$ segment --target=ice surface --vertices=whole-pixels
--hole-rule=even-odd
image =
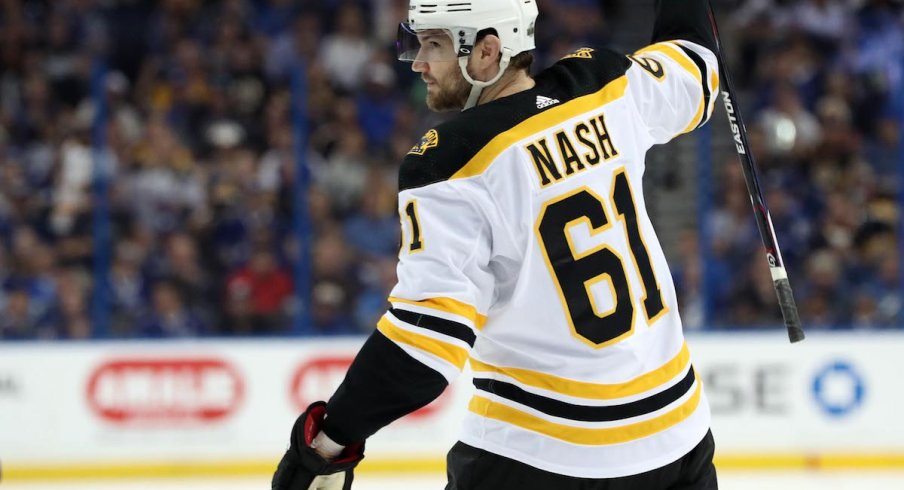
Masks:
[[[860,490],[867,488],[874,490],[904,490],[904,471],[864,472],[860,471],[806,472],[764,471],[752,472],[725,471],[720,473],[720,487],[735,490],[760,490],[765,489],[786,490]],[[269,478],[264,475],[254,478],[208,479],[158,479],[138,481],[109,480],[101,481],[9,482],[0,483],[3,490],[263,490],[269,489]],[[446,479],[439,475],[424,475],[420,476],[381,474],[365,474],[355,478],[354,490],[442,490]]]

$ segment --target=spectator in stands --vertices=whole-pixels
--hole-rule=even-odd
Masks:
[[[4,288],[4,303],[0,312],[0,339],[52,339],[57,337],[55,330],[48,313],[35,306],[27,286],[21,282],[9,281]]]
[[[55,276],[57,272],[56,255],[54,249],[42,242],[37,241],[27,247],[27,253],[20,254],[20,260],[24,258],[22,274],[17,278],[29,295],[29,305],[34,314],[41,318],[48,318],[54,306],[58,300],[58,284]]]
[[[901,188],[900,169],[904,160],[901,155],[904,148],[900,143],[901,137],[901,121],[891,117],[884,117],[877,122],[875,134],[866,136],[864,155],[879,177],[884,182],[888,190],[893,192]]]
[[[186,220],[194,210],[199,209],[205,199],[204,188],[191,151],[181,143],[162,115],[156,115],[149,122],[144,140],[137,147],[134,154],[135,170],[129,174],[126,195],[127,202],[123,203],[131,208],[127,211],[136,218],[141,225],[156,233],[165,233],[177,230],[185,226]]]
[[[288,271],[280,265],[271,248],[273,244],[258,244],[254,250],[247,264],[231,274],[226,283],[226,297],[223,305],[227,313],[225,332],[233,334],[270,334],[286,331],[288,326],[290,302],[293,289],[292,280]]]
[[[59,272],[57,279],[58,295],[59,301],[52,313],[52,322],[55,327],[55,332],[58,338],[67,339],[81,339],[90,338],[92,333],[88,309],[88,287],[89,281],[85,272],[78,269],[66,269]]]
[[[370,186],[362,196],[359,209],[350,214],[344,225],[344,231],[345,239],[357,254],[364,260],[370,260],[385,257],[393,257],[398,253],[400,232],[398,218],[396,214],[394,192],[377,178],[369,178]]]
[[[147,338],[180,337],[195,337],[204,333],[207,327],[198,316],[186,307],[175,285],[166,281],[161,281],[153,285],[151,295],[151,310],[141,318],[137,331],[137,336]]]
[[[851,22],[851,12],[848,2],[835,0],[803,0],[792,5],[792,17],[791,22],[818,43],[825,49],[837,49],[844,38],[850,34]]]
[[[390,306],[388,300],[389,294],[397,282],[396,267],[398,260],[394,257],[384,257],[372,260],[364,266],[365,271],[363,281],[362,289],[354,306],[354,321],[357,331],[363,333],[369,333],[375,328],[379,319],[387,310]]]
[[[336,14],[336,31],[329,34],[322,40],[319,56],[320,61],[324,66],[329,77],[336,85],[340,89],[348,92],[352,92],[359,88],[365,78],[365,70],[373,49],[367,37],[367,28],[361,7],[354,3],[349,2],[344,4]]]
[[[804,280],[803,284],[798,288],[801,301],[800,309],[802,318],[807,318],[807,324],[813,328],[840,328],[850,319],[851,313],[850,297],[847,291],[843,275],[843,262],[841,256],[836,250],[828,249],[821,249],[811,253],[807,259]]]
[[[856,119],[859,129],[866,134],[874,133],[877,122],[883,117],[891,116],[894,110],[900,113],[903,94],[901,88],[904,81],[904,68],[901,61],[904,56],[904,32],[902,28],[901,3],[888,0],[867,0],[856,14],[856,25],[853,35],[847,41],[847,49],[843,58],[844,66],[857,78],[859,90],[856,108],[858,112]]]
[[[322,25],[320,17],[309,12],[302,12],[294,19],[291,31],[282,34],[270,40],[268,49],[265,55],[265,72],[269,80],[273,82],[285,82],[291,80],[292,70],[298,67],[297,61],[302,60],[305,64],[310,65],[316,61],[318,53],[318,47],[322,38]]]
[[[124,237],[116,246],[111,267],[110,284],[111,320],[111,334],[115,337],[130,337],[144,312],[147,299],[150,295],[150,287],[146,275],[141,269],[148,252],[139,243],[128,238]]]
[[[699,329],[704,328],[706,302],[704,286],[703,268],[701,258],[702,254],[698,234],[695,230],[686,229],[682,231],[678,240],[677,251],[677,258],[671,262],[671,270],[681,311],[681,316],[684,328],[689,329]]]
[[[169,236],[165,241],[162,253],[156,257],[151,257],[149,265],[154,268],[149,272],[155,280],[165,280],[178,290],[180,296],[187,307],[207,324],[211,325],[215,323],[218,318],[215,308],[217,297],[217,290],[207,270],[205,261],[200,256],[195,239],[187,233],[178,232]]]
[[[320,230],[313,245],[312,256],[312,275],[314,284],[321,281],[332,281],[342,285],[343,290],[354,293],[357,289],[357,276],[355,269],[357,265],[353,253],[349,248],[341,229],[334,226]]]
[[[395,120],[400,106],[400,102],[394,90],[396,83],[396,77],[394,72],[387,61],[375,61],[368,65],[364,85],[360,94],[356,99],[358,121],[365,135],[367,146],[378,151],[384,151],[388,144],[395,126]]]
[[[348,302],[348,294],[342,284],[330,281],[322,281],[315,284],[312,291],[312,300],[311,309],[312,333],[323,336],[344,335],[349,335],[362,332],[356,330],[349,314],[350,306]]]
[[[336,147],[321,167],[314,169],[316,183],[325,190],[330,197],[333,206],[339,214],[343,216],[350,212],[355,203],[360,199],[366,188],[369,169],[369,157],[366,144],[366,139],[362,131],[356,125],[341,132]]]
[[[774,157],[793,159],[808,158],[822,136],[819,123],[815,116],[805,108],[797,90],[789,84],[779,83],[773,90],[771,103],[759,113],[758,121],[766,137],[767,147]]]

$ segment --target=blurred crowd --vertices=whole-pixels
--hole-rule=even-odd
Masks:
[[[762,173],[760,180],[797,299],[802,319],[807,328],[886,328],[903,326],[902,308],[904,285],[900,273],[899,223],[904,169],[901,122],[904,115],[904,13],[898,0],[808,0],[804,1],[750,0],[743,3],[724,21],[727,44],[736,48],[731,57],[735,84],[742,91],[751,144]],[[678,290],[685,295],[685,307],[695,311],[685,316],[700,321],[706,309],[712,325],[756,326],[780,324],[781,317],[747,194],[743,174],[732,152],[718,164],[713,207],[707,214],[703,241],[696,233],[685,233],[678,248],[683,259]],[[708,259],[702,262],[698,251],[701,241]]]
[[[92,323],[99,308],[109,312],[110,326],[102,335],[116,338],[286,334],[302,308],[295,296],[298,257],[310,256],[308,333],[330,336],[372,331],[394,283],[400,229],[395,201],[398,164],[424,130],[441,118],[425,109],[423,86],[408,65],[394,61],[395,27],[406,14],[407,0],[0,0],[0,338],[85,338],[99,335]],[[896,250],[904,48],[900,5],[881,0],[855,2],[751,0],[729,5],[735,76],[751,103],[748,119],[771,210],[807,324],[888,326],[901,324],[901,301]],[[675,273],[686,314],[708,308],[712,324],[775,324],[774,298],[737,163],[726,158],[717,183],[716,205],[707,216],[707,240],[689,231],[680,245]],[[599,0],[546,0],[541,6],[536,67],[546,66],[579,45],[606,45],[633,3]],[[298,174],[295,130],[304,122],[306,170]],[[302,76],[308,91],[302,105],[293,95],[293,84]],[[97,271],[109,266],[109,281],[98,285]],[[307,211],[307,220],[297,221],[298,200]],[[94,125],[100,108],[105,108],[106,125]],[[100,138],[107,144],[101,153],[91,145]],[[701,261],[698,243],[707,248],[708,260]],[[311,241],[297,239],[308,228]],[[97,70],[100,52],[106,69]]]

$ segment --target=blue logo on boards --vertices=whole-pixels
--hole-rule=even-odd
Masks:
[[[835,417],[841,417],[847,415],[862,405],[865,392],[864,380],[851,364],[845,361],[836,361],[822,369],[815,375],[812,387],[815,400],[820,407],[829,415]]]

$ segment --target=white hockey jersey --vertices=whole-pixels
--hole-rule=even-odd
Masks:
[[[701,383],[692,366],[683,334],[671,274],[645,208],[642,184],[647,149],[706,123],[712,111],[719,85],[716,57],[707,49],[685,40],[656,43],[627,57],[605,50],[581,48],[538,75],[535,88],[479,106],[428,132],[412,150],[401,169],[399,203],[403,234],[397,285],[391,295],[392,309],[379,321],[378,330],[413,357],[452,381],[470,358],[475,387],[461,437],[462,442],[556,473],[587,478],[607,478],[639,473],[668,464],[691,450],[706,434],[711,420]]]

